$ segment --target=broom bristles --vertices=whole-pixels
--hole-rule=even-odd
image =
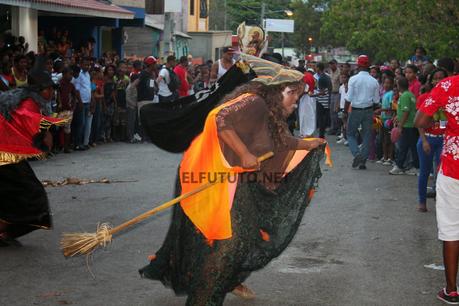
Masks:
[[[105,247],[112,239],[111,228],[109,224],[105,223],[98,226],[96,233],[64,233],[61,240],[61,248],[63,251],[65,257],[71,257],[79,255],[88,255],[94,251],[97,247],[101,246]]]

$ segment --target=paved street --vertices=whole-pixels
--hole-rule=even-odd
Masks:
[[[247,283],[257,294],[257,300],[244,302],[229,294],[225,306],[258,305],[262,306],[295,305],[441,305],[435,298],[436,291],[443,285],[443,271],[428,269],[424,265],[441,264],[441,247],[437,240],[434,210],[424,215],[416,211],[416,177],[394,177],[387,174],[389,168],[369,163],[367,171],[350,170],[351,157],[347,147],[332,145],[335,166],[331,169],[324,168],[319,190],[306,212],[296,238],[282,255],[263,270],[252,274]],[[89,265],[95,279],[88,270],[85,258],[65,259],[59,249],[59,238],[62,232],[94,231],[98,222],[107,222],[117,225],[171,198],[176,169],[181,156],[166,153],[150,145],[109,144],[84,152],[61,154],[50,160],[31,163],[39,178],[55,180],[70,177],[97,179],[104,177],[114,180],[136,180],[129,183],[95,184],[47,188],[53,213],[54,227],[53,231],[37,231],[20,239],[25,247],[0,249],[0,305],[163,305],[167,306],[184,305],[184,297],[177,297],[160,283],[140,278],[137,270],[147,264],[147,256],[153,254],[160,246],[168,228],[170,213],[164,212],[115,238],[113,244],[103,251],[99,251],[91,258]]]

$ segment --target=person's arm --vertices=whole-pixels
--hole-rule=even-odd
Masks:
[[[423,149],[426,154],[430,154],[431,150],[431,148],[429,142],[428,143],[427,139],[425,135],[425,131],[424,128],[418,128],[419,133],[421,141],[422,141],[422,145]]]
[[[311,140],[307,140],[299,139],[296,149],[299,150],[305,150],[310,151],[316,148],[321,145],[326,143],[326,141],[325,139],[318,138]]]
[[[219,132],[220,137],[226,145],[227,145],[237,154],[240,159],[242,168],[249,168],[260,169],[260,163],[255,155],[251,154],[246,146],[239,137],[234,130],[226,129]]]
[[[352,78],[351,78],[348,83],[347,99],[346,99],[345,103],[345,107],[344,112],[347,113],[348,113],[350,105],[354,98],[354,89],[353,82]]]

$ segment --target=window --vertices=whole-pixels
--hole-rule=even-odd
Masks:
[[[200,0],[200,18],[207,18],[208,16],[207,0]]]
[[[195,0],[190,0],[190,15],[193,16],[195,15]]]

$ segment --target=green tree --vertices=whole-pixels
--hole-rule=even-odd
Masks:
[[[322,17],[322,27],[320,33],[322,39],[335,46],[345,46],[352,51],[368,54],[377,61],[387,60],[391,58],[406,59],[414,53],[415,46],[422,46],[428,50],[428,54],[436,58],[444,56],[457,56],[458,52],[459,22],[459,8],[457,0],[440,0],[436,1],[424,0],[335,0],[330,3],[329,9],[325,11]]]
[[[295,0],[291,3],[291,7],[294,13],[293,17],[295,21],[295,31],[292,35],[292,42],[298,54],[306,54],[310,52],[312,47],[319,47],[328,45],[328,43],[322,39],[320,31],[322,23],[321,19],[324,13],[327,10],[330,0],[313,0],[307,1],[299,0]]]

